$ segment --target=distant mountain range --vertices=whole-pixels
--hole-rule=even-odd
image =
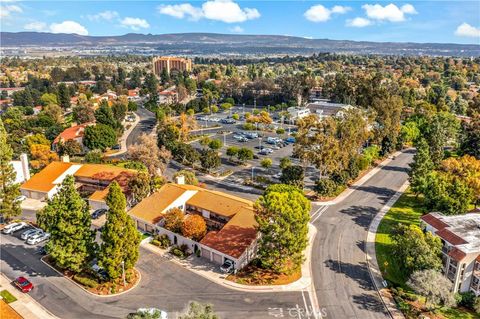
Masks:
[[[269,35],[236,35],[230,34],[196,33],[163,34],[157,35],[131,33],[119,36],[85,36],[74,34],[58,34],[38,32],[0,32],[0,39],[2,47],[63,47],[81,48],[84,50],[102,48],[114,48],[119,53],[119,47],[127,47],[132,54],[132,48],[147,48],[157,54],[207,55],[230,54],[309,54],[325,52],[371,54],[429,55],[452,56],[480,56],[480,45],[468,44],[426,43],[371,42],[361,41],[319,39],[311,39],[291,36]]]

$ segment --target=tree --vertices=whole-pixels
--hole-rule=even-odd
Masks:
[[[266,158],[262,159],[261,163],[260,163],[262,167],[268,170],[272,165],[273,163],[271,159],[269,158]]]
[[[175,207],[170,209],[166,212],[165,213],[163,217],[164,223],[164,228],[173,232],[177,233],[181,233],[183,222],[185,216],[184,212],[180,209]]]
[[[425,233],[416,225],[410,225],[408,226],[401,224],[392,237],[394,245],[393,246],[393,250],[394,254],[398,260],[401,267],[405,274],[409,275],[413,272],[418,270],[433,269],[437,270],[442,267],[441,254],[441,250],[442,244],[440,239],[429,232]]]
[[[181,170],[174,173],[173,177],[174,179],[179,176],[183,176],[185,180],[185,184],[192,185],[198,185],[198,180],[195,175],[195,172],[193,171],[185,170]]]
[[[32,144],[29,149],[31,157],[30,163],[33,169],[42,169],[50,163],[54,161],[58,161],[59,159],[58,155],[50,150],[50,146],[42,144]]]
[[[73,117],[75,121],[79,124],[94,122],[96,118],[95,117],[95,112],[93,108],[93,107],[88,104],[84,104],[86,105],[79,105],[73,108]]]
[[[58,100],[56,95],[53,93],[45,93],[41,96],[41,100],[43,104],[43,105],[56,104],[58,104]]]
[[[477,314],[480,314],[480,297],[476,297],[475,300],[474,305],[474,309]]]
[[[181,230],[184,237],[190,238],[196,241],[200,241],[205,235],[207,230],[205,221],[202,216],[198,215],[188,215],[183,221]]]
[[[261,234],[259,242],[258,255],[262,267],[273,270],[278,273],[288,273],[294,271],[300,267],[303,261],[303,252],[307,245],[308,224],[310,217],[310,202],[298,188],[288,185],[277,184],[269,186],[257,202],[255,206],[255,218],[258,224],[258,229]]]
[[[200,160],[202,167],[208,171],[209,172],[213,169],[217,168],[221,165],[221,161],[220,157],[216,151],[210,150],[202,150],[200,154]]]
[[[304,171],[303,167],[296,165],[290,165],[283,169],[282,170],[282,174],[280,178],[280,181],[284,184],[292,185],[296,186],[300,188],[303,188],[304,182]]]
[[[425,139],[421,138],[417,144],[417,151],[413,158],[413,162],[410,164],[409,178],[410,182],[410,186],[413,192],[417,194],[421,193],[425,190],[428,176],[432,170],[434,165],[430,157],[429,147]]]
[[[114,146],[117,142],[117,136],[113,128],[109,126],[102,124],[98,124],[94,126],[87,126],[85,129],[83,142],[86,147],[92,150],[94,149],[98,149],[103,151],[107,148]]]
[[[58,150],[61,155],[65,154],[71,156],[76,155],[82,153],[83,150],[81,145],[76,140],[72,139],[70,140],[65,141],[67,142],[59,142],[58,146]]]
[[[236,156],[238,154],[239,148],[235,146],[232,146],[228,147],[226,151],[226,155],[229,156],[229,160],[232,161],[232,158]]]
[[[213,308],[210,304],[201,304],[197,302],[191,302],[189,305],[188,309],[186,310],[184,314],[179,316],[179,319],[219,319],[219,317],[214,313]]]
[[[208,147],[212,150],[219,150],[223,145],[222,141],[218,139],[213,139],[208,143]]]
[[[135,144],[129,147],[128,152],[128,157],[129,159],[143,163],[147,168],[150,176],[162,175],[165,170],[166,166],[171,158],[171,152],[164,147],[158,147],[154,137],[152,135],[142,134],[137,140]]]
[[[475,157],[480,160],[480,114],[473,117],[470,123],[465,123],[462,128],[461,140],[460,145],[460,149],[463,154],[468,154]]]
[[[88,152],[87,152],[84,158],[84,162],[89,163],[93,163],[97,164],[102,162],[103,156],[103,152],[100,150],[92,150]]]
[[[445,160],[440,164],[439,170],[446,173],[453,179],[459,179],[464,182],[472,189],[475,198],[480,199],[480,159],[476,159],[475,157],[467,155],[463,155],[465,156],[454,158],[452,157]]]
[[[149,175],[145,172],[139,171],[135,176],[130,179],[128,183],[128,187],[132,195],[134,203],[137,203],[141,201],[149,195],[151,190],[150,185],[151,180]]]
[[[117,279],[122,273],[122,261],[126,270],[133,268],[139,257],[139,247],[141,238],[133,220],[126,212],[126,199],[118,183],[115,181],[110,184],[108,193],[106,199],[106,203],[108,207],[106,222],[101,234],[102,243],[99,254],[99,265],[105,269],[110,279]]]
[[[54,122],[58,124],[62,124],[64,122],[64,118],[63,115],[64,111],[58,105],[54,104],[50,104],[46,106],[43,109],[42,113],[47,116],[51,118]]]
[[[153,310],[155,311],[150,311],[150,309],[139,309],[134,313],[130,313],[127,317],[127,319],[162,319],[161,315],[162,315],[161,311],[157,309]]]
[[[243,147],[238,150],[237,155],[238,160],[242,163],[244,163],[248,160],[252,160],[254,157],[253,151],[252,150],[248,148]]]
[[[200,157],[200,155],[198,151],[190,144],[182,143],[178,143],[175,147],[173,151],[173,155],[175,159],[185,165],[192,165],[199,161]]]
[[[16,175],[13,165],[11,163],[13,152],[12,148],[8,143],[8,138],[7,133],[3,125],[3,122],[0,117],[0,215],[7,219],[20,215],[21,211],[20,202],[15,199],[20,195],[19,184],[15,183]]]
[[[70,92],[68,88],[64,83],[60,83],[58,86],[58,100],[61,107],[65,109],[70,107]]]
[[[204,147],[207,147],[210,143],[212,140],[207,136],[202,137],[199,141],[199,144]]]
[[[384,96],[372,98],[372,107],[375,112],[375,121],[377,124],[374,130],[374,141],[382,145],[381,154],[385,155],[391,152],[397,144],[398,137],[400,133],[401,127],[400,121],[403,104],[401,97],[397,96]]]
[[[165,123],[159,122],[158,128],[157,131],[157,143],[159,147],[163,146],[168,150],[173,150],[179,141],[180,133],[179,129],[173,124],[169,123]]]
[[[292,164],[291,160],[287,157],[284,157],[280,159],[280,164],[279,166],[282,170],[291,165],[292,165]]]
[[[97,123],[103,124],[110,127],[115,130],[115,129],[119,128],[120,124],[118,122],[115,118],[112,110],[105,101],[101,103],[99,108],[94,113],[96,120]]]
[[[52,198],[48,200],[47,205],[37,213],[37,221],[39,226],[52,235],[47,244],[49,255],[60,269],[66,269],[77,273],[86,268],[93,255],[95,247],[94,241],[96,232],[91,229],[91,220],[88,205],[81,197],[75,187],[75,181],[72,175],[68,175],[62,183],[58,191]]]
[[[452,290],[453,283],[438,271],[433,269],[415,271],[411,276],[407,283],[415,292],[425,297],[426,298],[425,303],[428,307],[430,305],[434,307],[440,304],[449,307],[455,306],[456,302]]]
[[[444,147],[449,144],[455,145],[459,129],[459,122],[452,113],[440,112],[435,115],[427,125],[425,134],[430,150],[430,156],[435,166],[438,166],[444,157]]]

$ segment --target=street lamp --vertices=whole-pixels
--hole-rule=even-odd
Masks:
[[[125,273],[124,261],[122,261],[122,272],[123,284],[124,288],[126,286],[126,282]]]
[[[226,132],[223,133],[223,137],[224,143],[223,141],[224,146],[227,146],[226,139]]]
[[[262,143],[262,137],[259,137],[259,146],[260,152],[262,150],[262,146],[261,141]]]

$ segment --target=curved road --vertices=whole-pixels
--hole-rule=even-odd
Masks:
[[[135,113],[140,117],[140,121],[137,125],[128,136],[126,141],[127,147],[135,143],[139,136],[143,133],[149,134],[152,131],[156,124],[155,114],[145,108],[139,107]]]
[[[317,219],[313,218],[314,224],[318,231],[317,235],[314,241],[312,255],[312,268],[316,294],[319,306],[326,309],[329,318],[354,318],[363,319],[390,318],[374,287],[366,263],[365,242],[369,225],[377,213],[404,183],[408,177],[407,173],[408,163],[412,161],[413,151],[407,150],[397,157],[362,185],[357,187],[353,193],[338,204],[328,207]],[[323,210],[318,205],[315,210]]]

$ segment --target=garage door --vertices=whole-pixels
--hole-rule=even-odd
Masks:
[[[212,252],[213,257],[213,261],[216,263],[221,264],[223,263],[223,257],[220,255]]]
[[[210,251],[205,249],[202,249],[201,253],[202,257],[206,258],[206,259],[210,260]]]

